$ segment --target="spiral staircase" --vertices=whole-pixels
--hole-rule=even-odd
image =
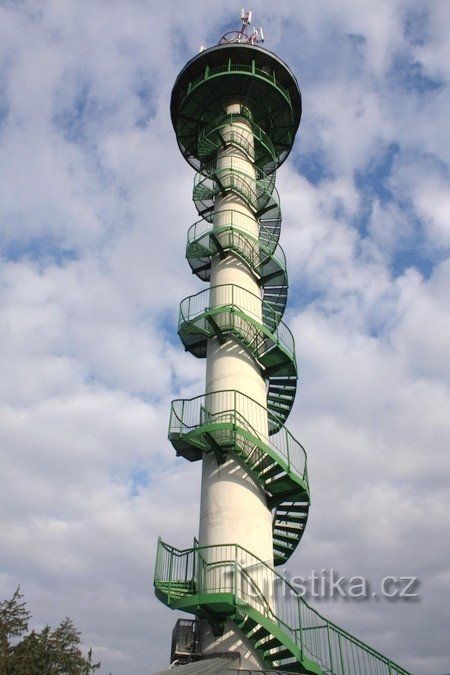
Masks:
[[[209,341],[238,344],[252,358],[266,382],[267,400],[265,407],[236,389],[213,391],[194,398],[172,401],[168,436],[178,455],[193,463],[211,453],[220,467],[231,455],[260,487],[272,512],[273,566],[239,545],[230,543],[179,550],[159,540],[154,580],[156,596],[168,606],[207,620],[215,635],[221,636],[226,621],[232,621],[236,630],[255,652],[264,668],[321,675],[404,674],[408,673],[316,612],[274,567],[285,564],[298,546],[305,530],[310,504],[306,451],[284,426],[293,406],[297,384],[297,367],[293,335],[283,320],[287,297],[288,282],[284,252],[280,245],[281,211],[275,184],[275,171],[289,154],[300,119],[300,94],[294,76],[277,57],[253,45],[229,44],[210,48],[190,61],[180,74],[172,92],[172,119],[182,155],[197,170],[192,197],[200,218],[188,231],[186,257],[193,273],[202,281],[211,282],[212,260],[237,257],[258,282],[260,296],[234,283],[214,285],[181,301],[177,331],[186,351],[198,358],[205,358]],[[241,201],[251,215],[223,206],[229,194]],[[223,101],[231,97],[245,101],[238,112],[227,113]],[[225,166],[217,161],[220,152],[231,148],[235,153]],[[252,134],[242,132],[243,124]],[[237,161],[246,157],[247,164]]]

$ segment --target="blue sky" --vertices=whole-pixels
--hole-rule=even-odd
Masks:
[[[0,381],[1,515],[0,595],[8,598],[20,582],[37,628],[70,615],[103,664],[101,673],[139,675],[166,667],[175,615],[155,601],[151,584],[157,535],[178,546],[189,546],[197,531],[200,467],[176,458],[166,436],[171,398],[198,396],[204,389],[204,364],[185,353],[175,334],[180,300],[203,289],[184,259],[187,228],[198,219],[191,198],[194,173],[179,154],[169,115],[170,92],[177,73],[202,45],[213,46],[225,31],[239,26],[240,2],[192,0],[187,7],[173,0],[26,0],[0,3],[0,322],[2,373]],[[286,253],[291,285],[286,320],[295,337],[301,384],[288,427],[308,451],[313,504],[307,534],[288,565],[291,575],[332,568],[345,575],[366,575],[374,584],[387,575],[420,577],[420,601],[320,602],[320,611],[415,673],[435,675],[449,671],[448,624],[449,565],[450,325],[450,213],[448,121],[450,114],[450,5],[444,0],[383,0],[379,2],[316,0],[269,2],[253,1],[254,24],[264,27],[265,47],[284,59],[299,79],[303,100],[302,121],[293,151],[276,176],[283,212],[281,244]]]

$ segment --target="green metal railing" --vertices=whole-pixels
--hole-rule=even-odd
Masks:
[[[166,604],[196,612],[200,606],[207,607],[214,613],[214,605],[222,597],[224,603],[230,603],[229,613],[237,621],[246,616],[251,616],[262,625],[272,624],[272,632],[283,640],[290,653],[278,667],[282,670],[284,665],[301,662],[306,659],[320,665],[321,673],[332,675],[409,675],[407,671],[321,615],[308,604],[293,585],[268,564],[241,546],[230,544],[179,550],[159,540],[154,580],[155,587]],[[260,645],[256,639],[254,647],[264,653],[264,642]],[[252,641],[252,632],[247,637]]]
[[[248,157],[252,161],[266,173],[271,173],[276,169],[277,157],[274,146],[269,136],[256,124],[248,116],[241,113],[232,113],[221,116],[204,127],[199,137],[198,144],[199,156],[206,158],[225,146],[233,145],[243,151]],[[243,121],[251,130],[253,140],[249,141],[248,136],[240,131],[233,130],[232,125]]]
[[[255,169],[255,175],[251,174],[243,168],[241,163],[237,162],[235,158],[231,158],[228,166],[218,167],[210,165],[202,165],[202,169],[195,175],[193,193],[193,200],[200,215],[212,209],[217,197],[231,191],[239,195],[255,213],[262,209],[268,204],[274,188],[274,181],[272,177]]]
[[[233,251],[242,257],[256,274],[260,277],[264,275],[264,269],[270,259],[273,259],[273,265],[282,271],[287,280],[286,261],[284,251],[278,243],[278,237],[264,226],[260,226],[258,240],[254,235],[254,220],[250,217],[231,210],[216,211],[216,216],[220,215],[221,221],[219,226],[209,223],[203,219],[194,223],[188,231],[186,256],[189,261],[199,257],[212,256],[219,252]]]
[[[261,245],[264,248],[259,257],[266,255],[274,255],[277,248],[279,239],[280,230],[279,226],[271,229],[265,225],[256,226],[259,231],[258,238],[255,238],[255,218],[239,212],[228,209],[222,209],[214,213],[215,218],[220,221],[220,225],[214,224],[204,219],[195,222],[189,229],[187,235],[187,250],[197,243],[202,242],[205,236],[216,235],[228,230],[238,233],[247,240],[252,243],[255,249]],[[255,250],[254,259],[256,260],[258,255]]]
[[[202,84],[206,80],[225,74],[242,74],[260,78],[272,84],[283,96],[290,107],[291,101],[289,91],[277,80],[275,72],[267,72],[257,67],[254,60],[250,66],[242,64],[232,63],[230,59],[226,65],[213,67],[206,66],[204,73],[189,83],[185,96],[189,96],[197,86]]]
[[[254,273],[263,291],[263,303],[277,313],[280,318],[283,316],[286,304],[288,284],[285,255],[281,246],[277,245],[274,251],[262,243],[263,237],[270,239],[270,233],[261,226],[259,234],[261,238],[259,241],[243,229],[234,226],[228,221],[225,225],[225,220],[233,221],[231,215],[236,213],[223,211],[221,215],[221,225],[217,227],[203,221],[194,224],[189,230],[186,256],[193,272],[204,281],[210,281],[211,264],[212,258],[217,254],[222,258],[226,257],[230,252],[245,262]],[[247,222],[243,221],[244,227]]]
[[[185,297],[180,304],[178,328],[180,336],[188,348],[189,342],[184,338],[198,331],[207,337],[212,337],[219,330],[224,333],[231,331],[239,332],[241,340],[255,346],[252,350],[258,359],[262,357],[276,345],[286,355],[286,360],[295,364],[295,345],[292,333],[285,323],[280,319],[280,315],[267,303],[262,301],[260,297],[241,287],[234,284],[222,284],[213,286],[192,296]],[[213,325],[212,318],[216,318]]]
[[[216,437],[220,444],[220,432],[228,447],[233,443],[239,443],[239,437],[251,442],[245,446],[248,453],[246,462],[252,466],[252,452],[254,461],[258,461],[257,452],[259,448],[276,461],[280,462],[286,470],[299,478],[305,492],[308,492],[306,452],[303,447],[284,426],[280,426],[279,418],[253,399],[236,390],[224,390],[205,394],[191,399],[179,399],[172,401],[169,428],[169,440],[184,438],[201,449],[207,449],[207,443],[202,437],[203,431],[213,435],[215,427],[219,433]],[[223,433],[227,429],[232,433],[227,435]]]

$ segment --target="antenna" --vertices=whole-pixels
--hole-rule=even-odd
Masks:
[[[236,43],[255,45],[255,44],[264,42],[264,36],[262,28],[254,28],[251,34],[248,34],[248,26],[251,24],[252,14],[251,10],[247,10],[242,7],[240,15],[242,26],[240,31],[231,31],[227,33],[220,39],[219,44]]]
[[[264,42],[264,37],[263,33],[262,28],[254,28],[252,33],[250,37],[250,43],[253,44],[260,43]]]
[[[241,9],[241,19],[243,26],[246,26],[250,25],[251,21],[252,14],[250,10]]]

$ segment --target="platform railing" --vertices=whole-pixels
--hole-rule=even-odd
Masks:
[[[243,255],[251,266],[258,272],[262,261],[273,255],[281,269],[286,270],[286,264],[284,252],[278,242],[278,237],[276,232],[270,230],[266,227],[260,226],[258,239],[254,237],[255,224],[254,219],[241,213],[231,210],[224,210],[216,213],[221,215],[221,226],[214,225],[202,219],[194,223],[188,231],[187,240],[187,258],[195,257],[195,245],[199,244],[207,249],[211,255],[216,252],[219,246],[226,250],[231,249],[241,250]]]
[[[220,147],[227,145],[234,145],[242,150],[266,173],[271,173],[276,169],[277,159],[276,152],[270,137],[247,115],[242,112],[225,114],[212,121],[203,128],[198,140],[199,154],[207,157]],[[251,127],[252,135],[252,141],[248,140],[247,135],[235,130],[232,126],[240,122],[244,122]]]
[[[290,104],[290,95],[288,90],[277,80],[275,72],[267,72],[263,69],[257,68],[254,60],[250,66],[246,65],[236,64],[229,61],[226,65],[213,67],[206,66],[204,73],[189,83],[186,94],[190,94],[195,87],[203,81],[224,73],[241,73],[248,74],[252,76],[256,76],[272,83],[283,95],[288,103]]]
[[[211,287],[192,296],[188,296],[180,303],[179,320],[179,332],[184,325],[204,319],[210,314],[230,314],[230,321],[220,321],[220,328],[227,330],[232,329],[240,317],[247,317],[250,323],[260,328],[271,338],[271,342],[280,346],[288,359],[295,363],[295,343],[292,333],[285,323],[281,321],[280,316],[267,302],[263,302],[260,297],[241,287],[234,284],[224,284]]]
[[[179,550],[159,540],[154,580],[155,586],[166,595],[166,601],[169,605],[186,589],[185,596],[195,596],[199,606],[207,606],[210,595],[232,595],[237,618],[246,614],[246,607],[251,608],[267,619],[287,637],[288,641],[295,644],[302,656],[320,664],[323,673],[331,675],[410,675],[407,671],[380,653],[324,617],[310,606],[294,586],[270,565],[237,544],[230,544]]]
[[[285,427],[281,425],[278,417],[269,411],[255,400],[236,390],[222,390],[201,395],[191,399],[177,399],[172,401],[169,425],[169,438],[177,436],[185,437],[194,432],[198,432],[206,425],[211,428],[215,425],[223,427],[229,425],[238,435],[240,430],[250,437],[255,445],[262,448],[266,447],[274,458],[278,457],[284,462],[289,471],[297,475],[307,484],[307,456],[304,448]],[[275,434],[270,433],[273,428],[280,429]],[[261,433],[264,428],[268,429],[266,433]]]

